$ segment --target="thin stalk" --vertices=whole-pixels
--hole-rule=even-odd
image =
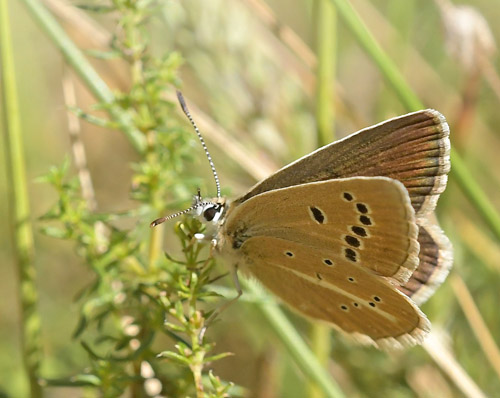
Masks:
[[[494,233],[498,240],[500,237],[500,215],[479,185],[469,172],[464,161],[457,151],[452,148],[451,154],[452,174],[463,192],[476,209],[481,215],[486,223]]]
[[[40,2],[32,0],[22,0],[37,21],[64,56],[68,62],[90,90],[95,96],[99,100],[110,105],[109,112],[114,121],[120,125],[120,129],[124,132],[131,143],[139,153],[143,153],[146,149],[146,141],[144,136],[135,126],[129,114],[118,106],[114,104],[114,95],[106,84],[95,71],[91,65],[55,19],[43,6]],[[159,256],[162,238],[163,238],[163,228],[151,230],[150,260],[149,264],[154,264]]]
[[[38,382],[40,365],[42,355],[41,348],[41,325],[40,316],[37,310],[38,292],[35,282],[36,276],[36,271],[34,263],[34,247],[33,232],[30,214],[30,207],[25,168],[24,150],[14,62],[7,0],[0,0],[0,41],[2,81],[3,111],[5,128],[4,141],[7,177],[10,190],[8,197],[9,211],[9,219],[16,263],[19,279],[19,291],[21,310],[21,340],[23,351],[23,365],[29,381],[30,397],[37,398],[42,397],[42,390]]]
[[[73,159],[78,175],[83,197],[84,198],[89,210],[94,211],[98,208],[91,174],[88,167],[86,152],[81,136],[81,127],[79,118],[70,110],[77,107],[76,93],[73,81],[66,68],[63,73],[62,86],[65,103],[68,109],[67,115],[68,117],[68,129],[70,140]]]
[[[455,230],[460,234],[460,238],[468,251],[469,251],[483,263],[489,270],[500,274],[500,263],[497,262],[500,257],[500,247],[496,245],[489,233],[480,225],[476,224],[473,216],[465,215],[461,209],[456,209],[451,215],[455,225]]]
[[[89,62],[52,15],[47,11],[40,1],[36,0],[22,0],[35,19],[52,41],[59,49],[67,61],[96,98],[100,101],[109,105],[108,111],[114,122],[120,125],[120,129],[124,132],[130,142],[139,153],[144,153],[146,146],[145,138],[135,126],[130,115],[125,111],[114,103],[114,96],[111,90],[95,71]]]
[[[316,70],[316,105],[315,114],[317,129],[317,140],[318,146],[323,146],[334,140],[334,97],[336,46],[336,12],[332,4],[327,0],[315,0],[314,5],[313,26],[315,26],[315,43],[318,63]],[[328,365],[331,348],[331,329],[326,325],[316,322],[311,325],[310,339],[312,351],[322,367],[326,369]],[[325,396],[323,390],[314,382],[309,382],[307,388],[309,398],[321,398]]]
[[[421,102],[409,86],[397,67],[382,49],[352,6],[348,0],[330,0],[335,6],[339,15],[349,28],[360,45],[372,59],[375,63],[384,77],[395,92],[406,109],[410,111],[415,111],[423,108]]]
[[[268,28],[263,32],[273,32],[279,40],[287,46],[306,66],[312,70],[316,67],[317,60],[316,56],[310,48],[298,34],[291,28],[278,19],[273,10],[264,0],[246,0],[244,3],[250,8],[253,14],[257,16],[261,23]],[[267,45],[273,45],[270,40],[266,40]],[[262,36],[259,40],[263,39]]]
[[[331,346],[331,328],[323,323],[315,322],[311,324],[310,338],[312,351],[320,365],[328,372],[328,365],[330,360]],[[315,383],[309,383],[308,388],[308,398],[321,398],[325,396],[323,390]]]
[[[359,16],[347,0],[330,0],[335,6],[340,16],[352,32],[359,43],[373,60],[382,74],[408,111],[414,111],[425,108],[421,102],[392,61],[377,43],[373,36]],[[466,196],[468,198],[498,239],[500,240],[500,215],[467,168],[464,162],[458,153],[452,147],[451,154],[452,171],[451,174],[455,179]]]
[[[487,398],[484,393],[471,378],[467,372],[462,367],[453,354],[441,340],[440,336],[434,332],[431,332],[424,342],[423,346],[429,354],[439,366],[446,375],[452,380],[463,395],[468,398]]]
[[[317,138],[318,146],[323,146],[334,140],[334,124],[335,120],[334,107],[334,95],[336,47],[336,14],[335,9],[328,0],[315,0],[315,6],[314,25],[316,26],[315,37],[317,57],[318,62],[316,73],[316,110]]]
[[[332,398],[338,398],[345,397],[345,395],[332,377],[322,366],[293,326],[289,321],[275,302],[264,294],[261,288],[255,283],[241,278],[240,281],[244,289],[259,299],[255,303],[261,313],[272,327],[297,365],[308,378],[316,383],[317,386],[324,392],[325,396]]]
[[[164,227],[160,226],[161,227],[150,228],[150,236],[149,257],[149,268],[153,269],[162,252],[164,236]]]
[[[467,286],[463,280],[458,274],[451,275],[451,283],[456,297],[478,342],[491,366],[497,374],[497,377],[500,377],[500,351],[483,318]]]
[[[196,397],[199,398],[204,398],[204,392],[203,381],[202,376],[203,364],[198,361],[195,361],[197,362],[189,366],[192,372],[194,380],[194,382],[196,390]]]

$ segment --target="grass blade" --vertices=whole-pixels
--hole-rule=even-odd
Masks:
[[[353,8],[349,1],[345,0],[329,0],[334,4],[337,9],[338,13],[350,29],[361,46],[372,59],[379,69],[382,74],[408,111],[415,111],[425,108],[425,107],[408,84],[393,62],[378,44],[364,23]],[[460,155],[452,148],[451,155],[452,170],[451,174],[457,182],[464,193],[494,233],[496,237],[500,240],[500,215],[467,168]]]
[[[146,147],[145,137],[134,125],[129,114],[115,104],[114,96],[111,90],[96,72],[88,61],[51,14],[46,10],[40,1],[36,0],[22,0],[28,9],[52,41],[59,49],[67,61],[93,94],[98,100],[110,105],[109,112],[115,122],[120,124],[121,128],[124,132],[131,143],[138,152],[142,153]]]
[[[267,321],[278,335],[281,341],[285,346],[288,352],[293,358],[296,364],[309,379],[315,382],[317,386],[321,388],[327,397],[336,398],[346,397],[334,380],[322,366],[301,337],[295,328],[288,320],[277,304],[270,298],[265,298],[261,289],[255,282],[239,279],[246,291],[259,298],[256,303],[257,307]]]
[[[4,126],[5,127],[4,142],[7,175],[10,191],[8,196],[9,212],[9,221],[14,249],[14,255],[19,277],[19,292],[21,308],[21,341],[23,348],[23,359],[25,371],[28,378],[31,398],[37,398],[43,396],[38,380],[41,357],[41,327],[40,316],[37,310],[38,292],[35,284],[36,274],[34,262],[34,248],[33,231],[30,216],[30,206],[25,167],[24,148],[21,126],[20,112],[16,84],[16,78],[11,39],[11,34],[7,0],[0,0],[0,35],[2,86]]]
[[[335,76],[336,44],[336,18],[335,9],[328,0],[315,0],[313,17],[315,29],[315,44],[317,56],[315,97],[316,95],[315,113],[317,137],[317,147],[323,146],[334,140],[335,111],[334,106]],[[318,362],[326,369],[329,362],[331,350],[331,329],[326,325],[319,323],[312,323],[310,332],[311,348]],[[316,383],[309,382],[307,388],[309,398],[324,398],[324,393]]]

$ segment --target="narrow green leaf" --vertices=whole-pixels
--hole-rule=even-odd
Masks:
[[[178,363],[189,366],[190,364],[190,360],[181,355],[170,351],[164,351],[157,355],[158,358],[164,358],[169,359]]]
[[[217,361],[223,359],[227,357],[234,356],[234,353],[228,352],[224,352],[226,353],[223,353],[211,356],[204,358],[204,363],[208,363]]]

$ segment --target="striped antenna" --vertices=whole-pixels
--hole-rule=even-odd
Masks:
[[[203,206],[208,205],[211,203],[209,202],[198,202],[188,208],[178,212],[165,217],[162,217],[155,220],[150,224],[150,227],[155,227],[160,224],[174,218],[187,213],[197,208]]]
[[[177,97],[183,111],[188,118],[192,125],[199,139],[204,150],[214,176],[217,192],[217,198],[221,197],[220,183],[213,161],[203,138],[187,107],[186,103],[183,96],[181,92],[177,90]]]

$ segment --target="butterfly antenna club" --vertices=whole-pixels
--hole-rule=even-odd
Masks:
[[[181,92],[177,90],[177,97],[183,111],[188,118],[194,129],[199,139],[204,150],[214,176],[217,192],[217,197],[220,198],[221,196],[220,184],[217,172],[216,171],[215,166],[212,159],[205,142],[200,132],[189,111],[183,96]]]

